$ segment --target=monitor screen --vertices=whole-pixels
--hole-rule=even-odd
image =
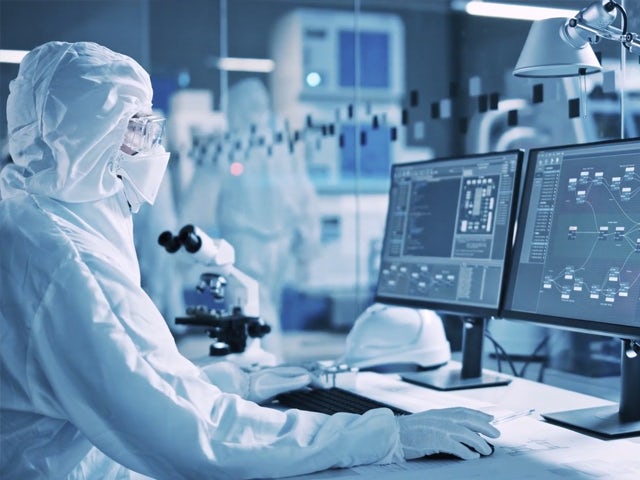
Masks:
[[[509,281],[507,287],[503,316],[507,318],[527,319],[579,331],[631,338],[640,338],[640,138],[530,150]]]
[[[394,164],[392,168],[389,202],[376,296],[378,302],[413,306],[446,312],[485,317],[497,315],[500,308],[505,259],[510,250],[520,173],[523,155],[521,150],[438,159],[426,161]]]
[[[338,34],[339,54],[339,87],[354,87],[356,83],[356,63],[359,68],[359,86],[364,88],[387,89],[391,86],[390,63],[391,40],[388,32],[380,31],[360,31],[358,37],[352,30],[340,30]],[[356,54],[360,51],[359,62],[356,61]]]
[[[505,318],[524,319],[568,329],[618,337],[622,338],[620,401],[618,405],[545,413],[542,417],[552,422],[605,437],[632,436],[640,434],[640,345],[640,308],[640,138],[536,149],[530,151],[514,245],[514,254],[510,265],[503,312]]]

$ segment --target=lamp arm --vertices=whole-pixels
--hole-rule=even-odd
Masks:
[[[594,44],[598,42],[600,37],[620,43],[630,52],[640,55],[640,37],[637,33],[629,32],[623,34],[621,29],[613,26],[610,26],[605,29],[599,29],[578,21],[578,20],[574,18],[569,21],[568,26],[594,35],[594,38],[590,37],[590,43]]]
[[[572,28],[576,29],[579,36],[584,39],[588,39],[589,43],[595,44],[602,38],[615,41],[621,44],[630,52],[635,53],[640,55],[640,43],[638,34],[627,31],[627,14],[623,7],[619,4],[613,1],[606,2],[604,5],[596,1],[573,18],[569,19],[565,28]],[[622,15],[622,29],[613,26],[611,23],[615,17],[614,10],[616,10]],[[570,43],[577,47],[579,46],[572,40],[576,38],[567,31],[569,44]],[[586,33],[587,35],[581,35],[580,32]]]
[[[629,33],[629,32],[625,35],[625,39],[623,44],[627,49],[628,51],[637,55],[640,55],[640,38],[638,34],[634,33]]]

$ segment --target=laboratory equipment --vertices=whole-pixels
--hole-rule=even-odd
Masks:
[[[271,40],[272,58],[279,67],[274,71],[272,80],[274,100],[278,106],[287,107],[305,98],[328,99],[340,98],[349,101],[353,96],[354,87],[359,87],[364,100],[400,100],[404,90],[404,25],[397,15],[385,13],[353,12],[322,9],[299,8],[282,17],[275,26]],[[279,68],[284,64],[288,68]]]
[[[319,191],[348,189],[356,176],[365,187],[380,191],[387,190],[389,166],[395,162],[407,160],[406,156],[414,153],[423,158],[433,153],[427,147],[409,147],[404,129],[396,127],[402,123],[402,105],[405,95],[405,26],[400,16],[385,12],[354,12],[327,9],[297,8],[280,18],[274,27],[270,43],[270,56],[278,66],[269,78],[275,112],[288,120],[291,133],[299,136],[304,148],[303,154],[311,176]]]
[[[261,348],[259,340],[270,332],[271,327],[260,319],[259,308],[259,286],[255,280],[234,267],[235,252],[232,246],[223,239],[214,239],[194,225],[188,224],[181,228],[177,236],[169,231],[162,232],[157,241],[169,253],[176,253],[183,250],[196,262],[210,268],[207,272],[201,274],[196,290],[201,293],[209,293],[216,303],[214,309],[207,305],[188,305],[186,311],[186,316],[175,318],[177,324],[207,327],[207,332],[214,341],[210,346],[209,355],[213,357],[221,357],[247,368],[253,368],[259,366],[272,366],[276,364],[275,356]]]
[[[619,406],[555,413],[542,415],[548,420],[610,437],[640,434],[640,309],[639,305],[640,287],[637,280],[640,274],[638,222],[640,207],[637,192],[640,181],[640,138],[531,149],[526,174],[512,262],[507,283],[503,316],[574,331],[608,336],[622,339],[621,366],[621,392]]]
[[[388,209],[378,282],[375,294],[375,302],[456,314],[463,318],[463,350],[462,369],[449,365],[433,370],[402,374],[405,380],[438,389],[448,390],[510,383],[510,378],[496,372],[482,371],[482,352],[486,319],[499,314],[506,259],[510,251],[523,153],[520,149],[502,152],[445,158],[393,165]]]

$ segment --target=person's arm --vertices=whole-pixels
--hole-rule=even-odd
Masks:
[[[97,261],[91,268],[101,270],[99,278],[110,278],[100,284],[89,270],[71,262],[57,272],[34,324],[31,346],[37,367],[47,379],[51,390],[39,392],[35,399],[37,406],[69,420],[100,450],[126,467],[157,478],[247,478],[295,475],[326,469],[402,459],[398,428],[392,413],[384,408],[362,416],[346,414],[330,416],[292,410],[284,412],[259,406],[236,395],[221,393],[196,366],[180,355],[160,314],[140,288],[129,283],[106,262]]]

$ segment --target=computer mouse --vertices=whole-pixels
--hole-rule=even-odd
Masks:
[[[440,452],[424,456],[425,459],[444,460],[460,460],[460,457],[457,456],[450,453]],[[488,442],[487,442],[491,449],[491,453],[487,454],[480,454],[481,458],[492,455],[494,453],[495,449],[494,445]],[[478,453],[477,450],[470,446],[466,446],[471,450]]]

